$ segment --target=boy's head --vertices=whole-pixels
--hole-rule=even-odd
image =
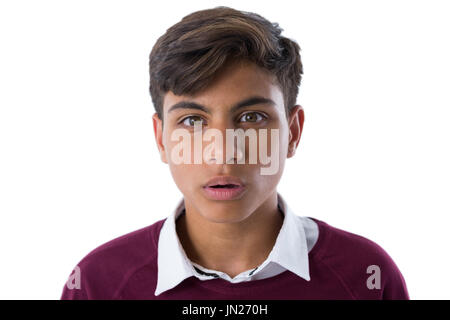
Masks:
[[[150,54],[150,92],[155,109],[160,119],[164,120],[163,115],[164,96],[169,90],[177,95],[194,94],[207,86],[215,75],[231,59],[246,59],[269,71],[274,75],[283,94],[284,103],[286,110],[291,110],[295,104],[303,70],[299,52],[300,48],[297,43],[281,35],[282,30],[277,23],[272,23],[255,13],[240,11],[226,7],[216,7],[216,8],[197,11],[186,16],[179,22],[168,29],[165,34],[158,39]]]
[[[224,6],[192,13],[170,28],[155,44],[150,55],[150,92],[156,112],[153,117],[155,134],[162,161],[168,163],[175,182],[183,194],[186,202],[207,219],[218,222],[236,222],[244,219],[261,206],[270,195],[276,194],[276,188],[283,171],[285,159],[293,155],[300,139],[304,118],[303,110],[296,102],[302,71],[298,44],[280,35],[282,30],[276,23],[271,23],[257,14],[239,11]],[[236,153],[232,153],[233,160],[224,158],[229,141],[216,144],[217,140],[226,139],[226,130],[256,131],[254,144],[258,158],[257,163],[249,161],[250,135],[242,151],[237,147]],[[220,201],[212,190],[204,191],[211,178],[218,176],[230,176],[239,178],[243,186],[237,196]],[[216,136],[200,146],[201,163],[194,159],[196,145],[194,125],[223,135]],[[265,149],[271,161],[277,161],[276,171],[269,174],[261,174],[261,168],[268,164],[259,160]],[[189,141],[180,148],[179,131],[186,133]],[[180,153],[185,161],[181,163],[173,158]],[[239,164],[238,158],[243,155],[244,164]],[[262,129],[266,129],[267,137],[261,136]],[[214,145],[212,151],[207,148]]]

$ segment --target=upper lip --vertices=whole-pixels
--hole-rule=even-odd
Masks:
[[[208,187],[216,185],[222,185],[231,184],[240,186],[244,186],[244,184],[241,179],[233,176],[216,176],[209,180],[204,186],[204,187]]]

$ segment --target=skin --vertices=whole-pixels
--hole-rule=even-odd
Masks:
[[[249,61],[236,61],[228,63],[206,88],[194,95],[185,95],[179,96],[170,91],[165,94],[163,108],[164,126],[156,112],[153,116],[153,121],[155,137],[162,161],[168,164],[174,181],[184,196],[186,214],[177,219],[177,233],[184,250],[190,260],[207,268],[224,272],[232,278],[244,271],[255,268],[266,259],[273,247],[283,222],[284,217],[277,207],[277,186],[283,172],[285,160],[293,156],[300,140],[304,119],[304,111],[300,105],[295,105],[286,117],[282,92],[273,75]],[[270,138],[270,129],[279,129],[279,168],[275,175],[260,175],[260,167],[268,167],[259,163],[249,165],[247,145],[245,164],[226,164],[224,158],[221,164],[205,161],[200,164],[194,164],[192,155],[191,164],[175,164],[171,159],[171,150],[180,141],[170,141],[171,133],[178,128],[187,128],[193,135],[193,121],[187,120],[180,122],[188,116],[192,116],[194,120],[203,120],[203,129],[214,128],[222,131],[225,147],[225,129],[250,128],[259,129],[266,128]],[[246,191],[238,200],[211,200],[203,192],[203,186],[214,176],[229,175],[241,178],[246,185]],[[230,108],[236,103],[255,95],[272,99],[276,105],[260,104],[248,106],[231,113]],[[179,109],[168,112],[169,108],[180,101],[193,101],[205,106],[211,110],[211,114],[192,109]],[[267,120],[252,112],[265,115]],[[250,112],[250,119],[242,116]],[[268,139],[268,149],[270,154],[270,139]],[[209,143],[203,142],[203,149]]]

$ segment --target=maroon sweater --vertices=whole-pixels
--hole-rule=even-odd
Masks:
[[[185,280],[175,287],[157,296],[153,295],[156,288],[158,267],[157,262],[159,232],[165,219],[160,220],[149,226],[135,231],[110,241],[98,247],[81,260],[78,265],[80,273],[81,287],[70,289],[65,285],[60,299],[205,299],[228,300],[281,299],[285,300],[298,299],[410,299],[403,276],[391,258],[379,245],[368,239],[336,228],[320,220],[312,218],[319,226],[319,238],[309,254],[310,282],[287,270],[275,277],[238,283],[231,283],[223,279],[200,280],[193,276]],[[372,264],[379,267],[379,288],[367,284],[375,284],[373,269],[367,270]]]

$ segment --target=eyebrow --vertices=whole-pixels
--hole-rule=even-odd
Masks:
[[[234,112],[239,109],[249,106],[259,104],[267,104],[273,106],[276,104],[273,100],[259,96],[253,96],[237,103],[231,108],[231,112]],[[192,101],[181,101],[171,106],[168,113],[177,109],[193,109],[200,110],[206,113],[211,114],[211,110],[208,108],[202,105]]]

